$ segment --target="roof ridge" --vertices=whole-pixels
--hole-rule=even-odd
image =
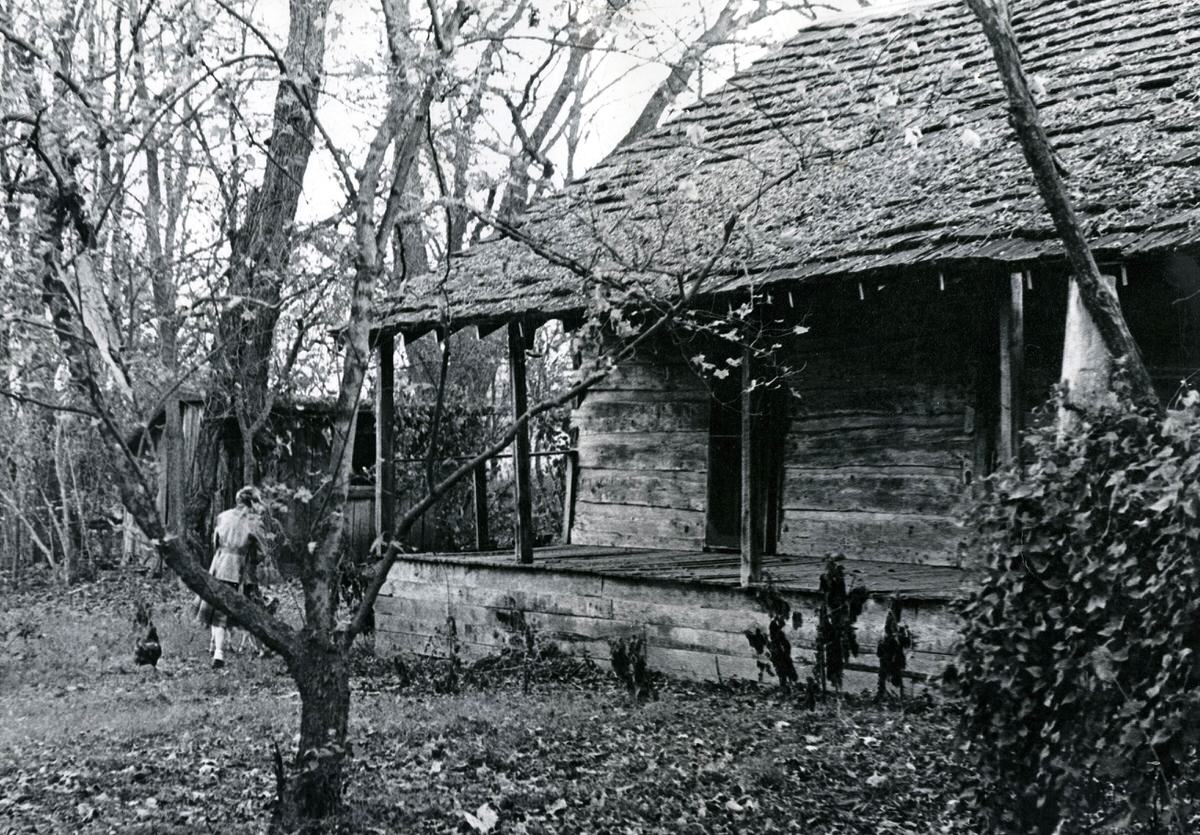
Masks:
[[[818,29],[829,29],[840,28],[859,23],[866,23],[902,17],[940,6],[953,7],[959,6],[962,0],[884,0],[884,2],[855,9],[851,9],[813,20],[803,25],[796,35],[784,42],[784,48],[803,34]]]

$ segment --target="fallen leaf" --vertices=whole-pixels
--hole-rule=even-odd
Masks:
[[[498,814],[488,803],[484,803],[478,808],[474,814],[465,811],[462,813],[469,826],[475,831],[482,833],[489,833],[496,825],[499,818]]]

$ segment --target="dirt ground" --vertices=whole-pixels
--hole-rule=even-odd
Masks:
[[[523,692],[523,670],[504,668],[463,675],[456,691],[446,692],[445,666],[409,661],[405,683],[392,660],[364,653],[354,685],[351,738],[354,749],[346,812],[336,828],[344,832],[695,832],[913,833],[968,832],[956,800],[966,778],[955,753],[952,717],[927,699],[879,706],[863,696],[829,700],[812,709],[780,696],[773,687],[714,687],[664,681],[657,700],[638,706],[608,673],[565,658],[534,666],[529,693]],[[191,621],[189,597],[169,582],[124,575],[68,590],[48,588],[0,598],[0,832],[266,832],[275,789],[270,756],[274,742],[290,753],[298,721],[298,698],[279,661],[246,650],[219,672],[208,668],[207,633]],[[139,598],[152,603],[165,652],[157,670],[133,666],[134,608]]]

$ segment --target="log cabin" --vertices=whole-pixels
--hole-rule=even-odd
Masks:
[[[947,603],[972,576],[962,554],[964,504],[982,477],[1020,455],[1020,437],[1063,374],[1082,373],[1091,325],[1073,293],[1060,245],[1006,119],[1005,102],[986,41],[960,0],[940,0],[904,14],[857,15],[817,22],[652,133],[616,151],[562,191],[536,202],[521,224],[452,257],[448,274],[420,278],[376,305],[380,495],[387,495],[392,357],[397,340],[467,327],[508,330],[515,415],[527,408],[520,383],[530,333],[552,319],[571,329],[612,311],[661,309],[686,282],[704,280],[694,306],[744,321],[778,322],[787,333],[766,357],[731,358],[724,380],[697,372],[696,355],[713,349],[670,331],[648,342],[576,402],[572,417],[576,439],[561,547],[531,548],[526,441],[517,436],[516,553],[414,554],[398,562],[376,612],[381,638],[396,648],[425,651],[451,645],[485,653],[505,643],[513,610],[548,640],[604,661],[611,638],[642,634],[655,669],[707,678],[758,675],[743,630],[766,621],[755,594],[770,582],[806,619],[793,643],[797,660],[811,663],[818,577],[826,556],[839,555],[873,600],[859,624],[862,672],[870,670],[888,599],[898,597],[918,639],[909,670],[935,672],[952,652],[955,628]],[[1164,398],[1169,399],[1200,370],[1200,176],[1200,123],[1194,118],[1200,73],[1200,0],[1013,0],[1015,28],[1045,123],[1097,258],[1117,289],[1127,319]],[[783,396],[749,384],[778,366],[792,369]]]

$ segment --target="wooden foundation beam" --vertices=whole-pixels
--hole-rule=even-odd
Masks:
[[[1024,411],[1022,396],[1024,353],[1023,272],[1014,272],[1009,275],[1006,291],[1001,293],[1001,303],[999,307],[1000,415],[998,450],[1001,464],[1019,463],[1020,450]]]
[[[762,566],[761,521],[761,505],[759,501],[759,486],[755,477],[757,473],[756,458],[756,435],[754,428],[756,421],[755,403],[757,399],[753,390],[752,349],[746,348],[742,355],[741,408],[741,467],[740,580],[743,587],[760,582]]]
[[[376,391],[376,465],[375,494],[375,521],[376,533],[381,544],[389,541],[395,523],[395,457],[394,434],[395,404],[394,356],[395,348],[394,337],[388,332],[379,335],[376,347],[378,359],[378,377]]]
[[[519,563],[529,564],[533,562],[532,500],[531,493],[530,462],[531,444],[529,427],[527,423],[518,431],[514,440],[514,468],[516,492],[515,550]],[[508,335],[510,370],[510,382],[512,391],[513,419],[518,420],[528,409],[528,400],[525,362],[526,338],[520,321],[513,321],[508,324]]]

